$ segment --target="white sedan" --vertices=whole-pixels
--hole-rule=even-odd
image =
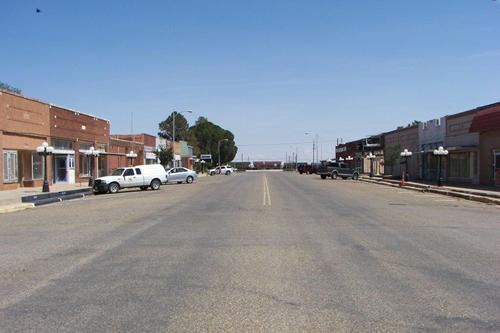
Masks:
[[[177,168],[172,168],[168,170],[167,171],[167,182],[174,183],[181,183],[185,182],[189,184],[190,184],[195,180],[197,179],[197,174],[195,171],[182,167],[175,167]]]

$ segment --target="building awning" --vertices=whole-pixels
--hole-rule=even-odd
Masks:
[[[499,103],[483,110],[477,112],[473,119],[470,127],[469,132],[482,132],[494,130],[500,130],[500,103]]]

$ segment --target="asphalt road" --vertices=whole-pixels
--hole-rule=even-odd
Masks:
[[[193,185],[172,185],[155,192],[133,191],[47,206],[0,216],[0,332],[100,332],[104,331],[179,332],[295,332],[500,332],[500,208],[493,206],[353,181],[322,180],[318,177],[278,172],[261,172],[203,178]]]

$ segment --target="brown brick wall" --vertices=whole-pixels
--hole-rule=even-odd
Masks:
[[[31,181],[32,176],[31,163],[31,153],[36,151],[36,147],[40,145],[45,141],[49,142],[49,105],[39,101],[4,91],[0,91],[0,190],[16,188],[20,186],[37,186],[40,181]],[[18,182],[14,183],[4,184],[3,173],[3,150],[13,150],[17,151],[18,157]],[[51,181],[52,169],[50,163],[47,169],[49,182]]]
[[[488,131],[480,134],[480,165],[479,169],[480,173],[480,184],[485,185],[491,186],[495,185],[494,176],[494,152],[500,152],[500,131]],[[497,179],[497,187],[500,183]]]

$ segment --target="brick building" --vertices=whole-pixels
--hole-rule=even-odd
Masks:
[[[40,101],[22,96],[2,90],[0,93],[0,149],[2,153],[0,156],[0,164],[2,168],[0,175],[0,190],[12,189],[25,186],[30,187],[42,185],[44,169],[43,158],[36,153],[36,147],[40,146],[44,141],[49,142],[50,131],[49,124],[49,105]],[[51,168],[51,156],[48,159],[49,164],[48,171],[50,180]]]
[[[500,186],[500,102],[496,103],[481,107],[476,109],[477,111],[473,117],[469,132],[473,133],[475,132],[479,133],[479,157],[480,161],[479,166],[479,180],[481,185]]]
[[[446,134],[443,146],[450,152],[446,158],[447,168],[446,172],[448,181],[457,182],[462,182],[475,184],[479,184],[479,174],[478,170],[479,164],[479,132],[470,132],[470,127],[473,119],[478,110],[474,109],[448,116],[446,118]]]
[[[400,157],[400,153],[405,149],[412,152],[412,156],[408,158],[408,175],[412,178],[419,178],[419,152],[418,125],[412,125],[414,126],[402,127],[384,134],[384,175],[400,178],[406,167],[404,163],[405,159]]]
[[[437,119],[433,119],[419,124],[419,145],[421,154],[420,159],[421,170],[420,171],[420,178],[427,180],[436,180],[438,173],[438,158],[432,152],[440,146],[444,146],[444,143],[446,135],[446,117],[442,117]],[[444,180],[447,176],[446,170],[447,168],[446,158],[442,158],[441,173]]]
[[[54,147],[54,154],[47,157],[47,178],[50,183],[66,183],[87,182],[90,176],[99,176],[107,173],[108,169],[106,154],[109,148],[109,121],[101,118],[6,91],[0,91],[0,148],[3,152],[0,156],[0,164],[2,169],[0,181],[0,190],[13,189],[19,187],[32,187],[41,186],[43,182],[44,168],[43,157],[36,154],[36,148],[45,142]],[[101,153],[99,157],[90,156],[89,151],[92,146]]]
[[[127,140],[118,138],[114,136],[111,136],[110,141],[110,150],[107,155],[108,161],[108,170],[111,171],[117,168],[122,167],[137,165],[143,164],[144,158],[144,144],[141,142]],[[132,152],[137,155],[135,158],[127,157],[127,153],[128,154]]]
[[[52,157],[52,165],[53,171],[52,178],[54,183],[64,183],[87,182],[90,176],[101,176],[107,174],[108,171],[106,154],[109,150],[110,121],[77,111],[50,104],[50,143],[54,148],[54,154]],[[89,151],[92,147],[100,153],[98,157],[90,156]]]
[[[138,134],[113,134],[111,138],[118,139],[133,142],[141,143],[143,150],[143,158],[139,160],[139,155],[136,160],[136,164],[154,164],[159,162],[156,156],[155,152],[157,148],[156,136],[144,133]]]

